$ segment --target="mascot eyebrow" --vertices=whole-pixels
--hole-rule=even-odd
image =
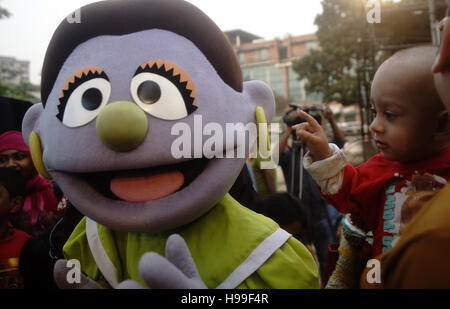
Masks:
[[[133,77],[141,73],[151,73],[159,75],[169,80],[173,85],[177,87],[184,101],[188,115],[192,113],[197,109],[195,97],[196,92],[194,84],[192,80],[188,74],[180,67],[174,63],[168,61],[162,60],[153,60],[145,63],[139,66],[135,73]]]
[[[63,121],[64,113],[66,106],[68,100],[73,91],[79,87],[82,84],[92,79],[98,78],[102,78],[109,81],[109,79],[105,72],[101,68],[94,66],[90,66],[81,69],[71,74],[64,84],[59,99],[59,104],[57,104],[58,109],[59,113],[55,116],[62,122]]]

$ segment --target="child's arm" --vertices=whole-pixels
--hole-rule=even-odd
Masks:
[[[325,131],[313,117],[303,111],[299,111],[299,115],[308,121],[295,126],[297,138],[308,144],[309,151],[304,158],[304,166],[319,186],[322,193],[327,199],[331,203],[341,212],[346,213],[359,211],[361,206],[356,203],[351,194],[354,187],[358,185],[358,171],[350,164],[349,164],[342,151],[334,144],[329,144]]]

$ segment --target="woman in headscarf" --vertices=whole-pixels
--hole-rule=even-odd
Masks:
[[[22,209],[18,214],[13,223],[15,227],[35,236],[51,229],[58,215],[58,202],[53,187],[52,182],[45,179],[37,173],[32,161],[29,150],[24,141],[21,133],[17,131],[9,131],[0,135],[0,167],[12,168],[18,170],[22,175],[26,182],[26,195]]]

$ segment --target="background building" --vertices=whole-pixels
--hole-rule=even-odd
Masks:
[[[295,36],[288,35],[281,39],[265,40],[258,36],[242,30],[234,30],[225,32],[232,44],[241,66],[244,80],[261,80],[265,82],[272,88],[277,100],[277,109],[280,113],[290,102],[304,103],[321,102],[321,97],[317,94],[306,94],[304,88],[305,80],[299,80],[299,76],[292,68],[294,61],[308,54],[310,50],[319,48],[318,40],[315,34],[311,34]]]
[[[288,35],[282,39],[265,40],[258,36],[242,30],[239,29],[225,32],[232,44],[241,66],[244,80],[261,80],[265,82],[272,88],[277,100],[277,107],[278,117],[282,116],[290,103],[294,103],[304,106],[309,106],[318,104],[322,104],[322,99],[320,94],[307,94],[304,88],[306,81],[305,79],[299,79],[298,73],[293,70],[293,62],[307,55],[309,51],[319,48],[319,43],[315,34],[292,36]],[[346,135],[360,135],[361,115],[360,109],[357,104],[345,106],[337,102],[327,102],[340,125]]]
[[[19,60],[13,57],[0,56],[0,81],[13,85],[28,84],[30,83],[30,61]]]

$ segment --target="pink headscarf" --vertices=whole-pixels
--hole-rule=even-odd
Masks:
[[[2,152],[6,150],[17,150],[22,151],[29,152],[29,149],[25,143],[22,136],[21,132],[17,131],[8,131],[0,135],[0,152]]]
[[[28,226],[34,226],[39,220],[43,220],[49,212],[57,213],[57,200],[53,190],[52,182],[45,179],[37,173],[33,165],[33,176],[29,179],[26,180],[26,194],[22,210],[28,215],[28,222],[23,222]],[[0,152],[7,150],[13,150],[24,151],[29,153],[29,149],[24,142],[21,132],[15,131],[9,131],[0,135]],[[32,233],[32,231],[28,231],[27,232]]]

